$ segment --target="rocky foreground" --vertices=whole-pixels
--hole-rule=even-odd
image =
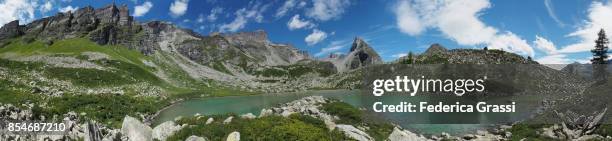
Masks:
[[[159,140],[164,141],[174,134],[188,127],[193,127],[197,125],[178,124],[180,117],[173,121],[167,121],[153,128],[143,123],[137,118],[125,116],[120,129],[113,129],[106,126],[95,121],[86,119],[84,114],[78,114],[71,112],[63,115],[63,118],[54,117],[46,121],[67,123],[67,131],[62,134],[46,135],[22,134],[14,134],[4,129],[0,129],[0,140],[19,140],[27,141],[31,140],[48,141],[73,140],[110,141],[120,140],[123,141],[144,141]],[[241,115],[236,117],[230,116],[223,119],[216,119],[212,117],[206,118],[205,125],[198,125],[204,127],[215,122],[220,122],[227,126],[238,118],[248,121],[270,116],[274,116],[288,118],[292,115],[297,114],[313,117],[322,121],[329,131],[339,131],[347,138],[362,141],[371,141],[375,139],[366,132],[372,128],[366,126],[367,124],[352,125],[346,124],[337,124],[340,119],[337,115],[333,115],[328,113],[322,109],[322,105],[335,101],[318,96],[311,96],[297,100],[269,109],[262,109],[260,115],[257,116],[251,113]],[[512,134],[511,130],[512,126],[506,125],[502,125],[488,131],[478,131],[474,134],[469,134],[457,136],[453,136],[443,132],[439,135],[421,135],[404,129],[398,126],[394,126],[392,131],[385,140],[392,141],[412,141],[445,140],[511,140]],[[551,139],[564,140],[612,140],[611,136],[603,137],[592,133],[595,128],[598,121],[606,110],[594,116],[579,116],[586,126],[579,126],[582,128],[574,128],[568,124],[554,125],[550,127],[543,128],[540,134]],[[15,121],[31,121],[35,119],[34,114],[31,109],[32,105],[21,105],[25,111],[11,104],[0,105],[0,121],[4,122]],[[236,141],[241,139],[240,131],[235,131],[228,134],[225,138],[228,141]],[[186,141],[206,141],[209,137],[202,137],[193,135],[186,138]],[[198,120],[206,116],[196,114],[193,118]],[[573,115],[563,115],[564,118],[570,121]]]

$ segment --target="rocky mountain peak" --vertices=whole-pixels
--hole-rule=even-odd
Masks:
[[[330,61],[335,65],[339,72],[343,72],[345,71],[352,70],[371,65],[376,64],[381,64],[383,63],[382,59],[376,51],[372,48],[360,37],[356,37],[353,42],[351,48],[349,52],[346,56],[341,57],[337,57],[331,58],[333,56],[330,56]]]
[[[352,46],[350,50],[351,52],[361,48],[365,47],[369,48],[369,46],[362,38],[358,37],[356,37],[353,42]]]
[[[448,51],[448,49],[447,49],[441,45],[437,43],[435,43],[431,45],[424,53],[426,55],[431,55],[435,54],[444,53]]]

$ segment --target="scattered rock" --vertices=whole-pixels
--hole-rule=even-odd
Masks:
[[[273,115],[273,111],[270,109],[262,109],[260,113],[259,117],[264,117],[268,116]]]
[[[476,135],[470,134],[465,134],[464,136],[463,134],[463,139],[468,140],[476,139],[478,137]]]
[[[396,127],[395,127],[393,131],[389,136],[387,140],[388,141],[431,141],[431,139],[428,139],[422,136],[411,132],[407,130],[402,130]]]

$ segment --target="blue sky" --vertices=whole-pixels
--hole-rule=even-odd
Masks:
[[[250,1],[244,0],[237,1],[229,0],[116,0],[116,4],[127,4],[135,18],[142,22],[157,20],[169,21],[182,27],[191,29],[204,35],[214,32],[223,32],[227,33],[262,29],[266,31],[273,42],[282,43],[290,43],[303,50],[307,50],[316,57],[324,57],[331,53],[346,53],[355,37],[361,37],[379,52],[385,61],[390,61],[409,52],[420,53],[433,43],[440,43],[448,48],[482,48],[486,46],[516,53],[525,56],[531,56],[542,64],[562,64],[576,61],[586,63],[590,56],[589,49],[593,47],[597,31],[602,28],[612,32],[612,1],[566,0],[561,1],[545,0],[408,0],[254,0]],[[0,0],[0,25],[15,19],[28,22],[38,18],[53,15],[58,12],[79,8],[89,5],[98,8],[114,1],[111,0]]]

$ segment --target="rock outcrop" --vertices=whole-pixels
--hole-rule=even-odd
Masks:
[[[581,115],[574,112],[568,110],[566,113],[562,113],[555,111],[557,115],[562,121],[561,125],[556,124],[550,127],[544,129],[544,135],[555,139],[566,140],[584,140],[599,139],[604,138],[598,135],[592,135],[596,128],[600,123],[606,113],[607,107],[601,111],[597,111],[590,115]]]
[[[350,137],[353,139],[360,141],[371,141],[375,140],[366,133],[365,132],[358,129],[351,125],[346,125],[340,124],[336,126],[337,128],[338,129],[343,132],[346,136]]]
[[[431,141],[431,139],[426,138],[421,135],[416,134],[411,132],[407,130],[402,130],[396,127],[393,130],[393,131],[389,136],[387,140],[388,141]]]
[[[23,27],[19,25],[19,21],[17,20],[16,20],[6,24],[0,28],[0,41],[7,39],[12,38],[23,35],[24,34]]]
[[[323,120],[326,125],[328,129],[332,130],[336,128],[336,124],[333,122],[338,118],[323,112],[318,109],[322,106],[320,105],[329,102],[321,96],[310,96],[284,104],[279,107],[271,109],[273,114],[285,117],[291,116],[289,115],[296,113],[311,116]]]

